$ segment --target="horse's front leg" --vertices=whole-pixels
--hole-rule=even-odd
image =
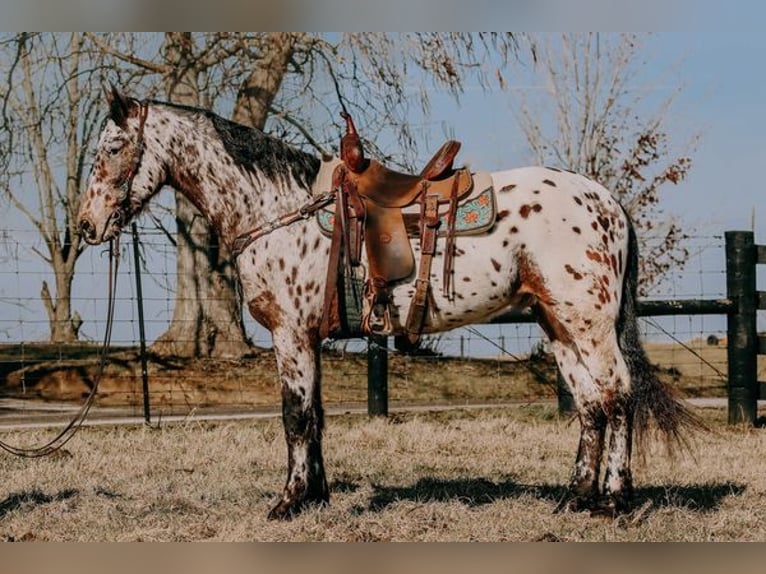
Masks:
[[[309,503],[326,504],[329,500],[329,491],[326,480],[321,445],[323,426],[323,413],[321,398],[319,341],[318,336],[296,330],[282,333],[274,332],[274,346],[281,383],[282,413],[288,456],[288,469],[287,480],[280,500],[269,514],[269,519],[290,519]]]

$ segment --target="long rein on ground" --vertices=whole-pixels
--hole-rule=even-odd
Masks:
[[[16,456],[27,458],[36,458],[49,455],[60,449],[69,442],[83,425],[94,402],[97,391],[106,369],[108,352],[110,346],[114,316],[116,283],[119,265],[119,237],[110,242],[109,255],[109,266],[107,318],[104,339],[100,352],[98,373],[86,400],[70,423],[47,443],[36,447],[19,447],[0,440],[0,449]]]

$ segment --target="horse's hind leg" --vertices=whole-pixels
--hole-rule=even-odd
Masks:
[[[569,484],[567,496],[558,505],[556,512],[566,510],[577,511],[594,509],[600,496],[598,487],[606,426],[606,417],[601,407],[597,391],[585,366],[579,361],[577,348],[554,339],[552,346],[559,370],[570,388],[576,403],[581,430],[575,464]]]
[[[269,514],[269,519],[289,519],[297,513],[308,503],[328,503],[329,491],[326,480],[321,447],[321,439],[323,427],[323,411],[321,403],[318,337],[295,329],[285,332],[274,332],[274,346],[281,383],[282,405],[282,415],[288,452],[288,475],[281,499]]]
[[[608,513],[623,513],[630,510],[633,497],[633,486],[631,469],[633,414],[632,396],[628,388],[629,376],[623,359],[615,342],[616,355],[615,360],[617,367],[615,371],[621,373],[614,376],[611,384],[616,392],[608,397],[609,401],[605,400],[604,407],[607,414],[610,430],[606,470],[603,485],[603,490],[605,505],[602,510]]]
[[[552,347],[560,370],[571,389],[577,406],[581,427],[581,436],[576,460],[567,498],[559,507],[574,510],[591,510],[596,514],[615,514],[629,510],[633,494],[631,470],[632,414],[629,389],[630,381],[627,367],[620,351],[612,321],[608,320],[602,322],[590,320],[588,329],[576,340],[553,340]],[[602,493],[599,495],[598,486],[607,425],[610,431]],[[565,323],[577,324],[570,316],[562,320],[561,325]],[[552,314],[548,313],[549,322]]]
[[[633,488],[631,468],[632,432],[633,415],[630,374],[617,341],[617,335],[612,321],[605,321],[601,329],[595,328],[588,334],[592,336],[581,342],[582,359],[593,381],[600,393],[600,409],[604,413],[609,430],[609,437],[602,493],[599,503],[592,509],[595,514],[613,515],[630,511],[633,495]]]

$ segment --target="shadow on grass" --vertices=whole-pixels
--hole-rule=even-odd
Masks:
[[[79,491],[75,489],[67,489],[53,495],[49,495],[37,490],[11,494],[4,500],[0,504],[0,520],[8,514],[22,507],[33,507],[69,499],[79,494]]]
[[[498,500],[518,498],[526,496],[557,504],[568,494],[567,485],[555,484],[529,485],[510,480],[495,482],[483,478],[450,480],[431,478],[421,478],[413,486],[393,487],[373,485],[374,492],[366,509],[358,509],[362,512],[378,512],[399,501],[432,502],[458,501],[469,507],[477,507],[492,503]],[[634,504],[635,509],[646,505],[653,511],[662,508],[675,508],[706,512],[717,511],[725,497],[742,495],[747,488],[743,485],[732,482],[672,486],[648,486],[636,488]]]

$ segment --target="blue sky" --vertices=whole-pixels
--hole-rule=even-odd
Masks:
[[[763,200],[765,190],[758,170],[766,161],[766,81],[763,74],[763,59],[766,54],[766,41],[762,35],[725,31],[718,34],[696,33],[679,33],[663,34],[658,37],[658,47],[670,54],[686,54],[681,72],[685,88],[677,107],[678,122],[692,128],[698,126],[702,135],[692,174],[683,187],[684,193],[673,200],[668,200],[668,205],[680,210],[687,219],[700,222],[715,232],[731,229],[751,229],[751,209],[755,208],[756,240],[766,241],[766,204]]]

